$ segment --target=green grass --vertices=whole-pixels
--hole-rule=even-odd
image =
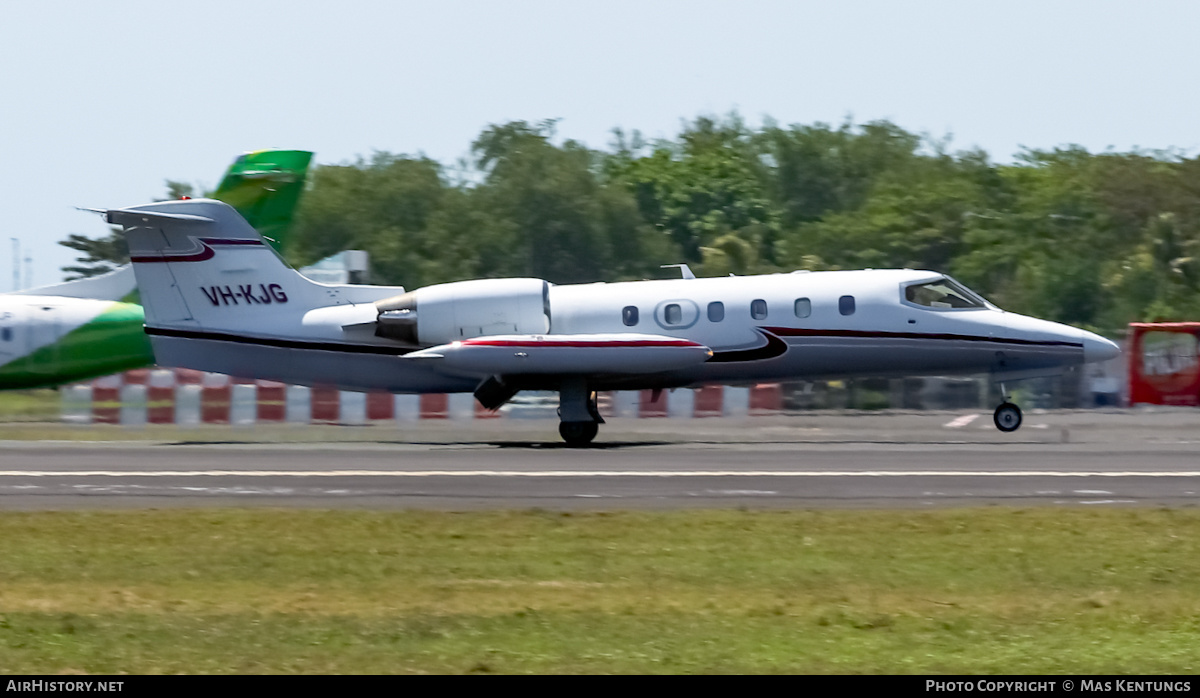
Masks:
[[[566,672],[1107,673],[1196,673],[1200,663],[1200,513],[1188,510],[988,509],[929,512],[868,511],[599,513],[511,512],[328,512],[228,510],[2,514],[0,522],[0,673],[306,672]]]
[[[55,422],[61,419],[61,402],[58,391],[54,389],[37,389],[39,390],[0,391],[0,423],[13,422]]]

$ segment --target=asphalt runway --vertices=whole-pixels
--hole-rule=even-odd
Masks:
[[[557,442],[554,422],[491,421],[481,424],[436,424],[401,430],[393,426],[195,430],[184,435],[148,430],[115,434],[137,440],[78,441],[92,434],[112,440],[115,432],[64,430],[60,441],[0,440],[0,510],[238,506],[458,510],[504,508],[588,509],[597,510],[705,508],[937,508],[990,505],[1191,507],[1200,502],[1200,410],[1029,413],[1022,431],[1008,436],[995,431],[985,413],[820,414],[739,420],[612,420],[591,449],[567,449]]]

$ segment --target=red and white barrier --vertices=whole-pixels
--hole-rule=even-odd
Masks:
[[[184,369],[141,369],[99,378],[91,382],[62,388],[62,420],[69,423],[138,425],[153,424],[197,425],[202,424],[251,425],[261,423],[334,424],[362,424],[385,421],[452,420],[497,419],[508,412],[485,410],[470,393],[414,395],[341,391],[334,388],[294,386],[270,381],[258,381]],[[616,392],[602,394],[600,402],[601,413],[608,418],[681,418],[732,417],[773,414],[781,410],[782,394],[779,384],[766,384],[747,388],[712,385],[693,390]],[[540,410],[521,412],[520,416],[556,418],[556,400],[550,397]]]

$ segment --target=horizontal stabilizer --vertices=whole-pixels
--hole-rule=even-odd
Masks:
[[[168,213],[153,211],[129,209],[115,209],[105,211],[105,220],[111,224],[129,227],[168,222],[184,222],[210,224],[216,222],[211,218],[192,214]]]
[[[688,340],[666,336],[643,334],[589,334],[585,335],[508,335],[486,336],[454,342],[407,354],[406,360],[439,358],[438,370],[481,376],[615,374],[634,375],[679,370],[703,363],[713,355],[707,346]]]

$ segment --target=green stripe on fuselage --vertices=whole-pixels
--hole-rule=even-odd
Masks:
[[[0,367],[0,389],[18,389],[35,388],[88,379],[152,364],[154,360],[149,340],[144,331],[144,312],[141,306],[127,303],[112,303],[110,307],[90,321],[75,328],[54,342]]]

